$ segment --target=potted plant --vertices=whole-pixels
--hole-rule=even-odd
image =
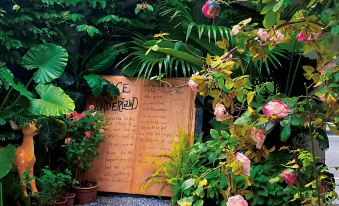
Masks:
[[[37,198],[40,205],[44,205],[49,206],[49,205],[62,206],[72,206],[75,195],[76,194],[66,193],[66,186],[69,185],[75,184],[78,182],[72,178],[71,170],[66,169],[65,172],[54,172],[49,169],[50,168],[42,169],[42,176],[37,179],[38,185],[40,186],[40,190],[37,195]]]
[[[95,110],[94,106],[90,105],[86,111],[79,113],[75,111],[71,114],[67,114],[64,120],[68,127],[65,142],[63,146],[65,149],[66,159],[69,166],[76,174],[75,178],[79,181],[79,185],[73,185],[78,203],[83,204],[94,202],[96,199],[98,184],[95,180],[89,180],[84,178],[85,173],[92,165],[93,159],[98,157],[99,155],[98,149],[100,145],[104,140],[104,133],[106,124],[104,116]]]

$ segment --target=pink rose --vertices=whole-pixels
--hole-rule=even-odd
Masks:
[[[281,43],[284,38],[284,34],[279,31],[276,31],[274,42],[277,44]]]
[[[91,132],[90,131],[86,131],[85,134],[85,135],[88,139],[91,135]]]
[[[71,117],[71,114],[66,114],[66,117],[67,119]]]
[[[99,131],[100,133],[104,133],[106,131],[102,128],[100,128]]]
[[[266,137],[266,136],[265,132],[261,129],[254,127],[251,131],[251,137],[256,143],[256,147],[257,149],[261,149]]]
[[[257,33],[257,34],[261,41],[265,42],[266,41],[270,39],[271,37],[271,36],[268,31],[261,28],[260,28]]]
[[[216,116],[216,120],[219,121],[223,121],[228,114],[224,105],[219,103],[217,103],[214,111],[214,115]]]
[[[297,179],[297,174],[294,173],[294,172],[284,171],[286,172],[282,172],[280,175],[283,177],[287,184],[291,185],[292,186],[296,183]]]
[[[95,108],[95,106],[93,105],[89,105],[88,109],[90,110],[94,110]]]
[[[205,17],[212,19],[214,19],[217,15],[220,9],[220,7],[217,1],[213,0],[210,0],[206,1],[202,8],[202,12]]]
[[[290,109],[286,104],[279,100],[275,99],[267,103],[263,108],[263,113],[269,117],[276,116],[279,118],[284,118],[289,115],[288,114],[290,111]]]
[[[308,41],[308,37],[302,29],[298,34],[296,38],[297,38],[297,41],[302,42],[307,42]]]
[[[243,196],[239,195],[234,195],[236,196],[232,196],[228,198],[227,202],[227,206],[248,206],[248,202],[245,200]]]
[[[71,138],[66,138],[65,141],[65,143],[70,143],[71,142]]]
[[[86,116],[85,113],[83,113],[79,114],[80,119],[81,118],[84,118]]]
[[[197,92],[199,85],[198,83],[197,85],[197,83],[190,79],[188,83],[188,85],[191,89],[193,92]]]
[[[247,175],[248,176],[250,176],[251,164],[250,160],[243,154],[239,152],[237,152],[236,155],[236,160],[242,164],[243,173]]]

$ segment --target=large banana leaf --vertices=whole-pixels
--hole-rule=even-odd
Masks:
[[[0,180],[10,172],[13,166],[13,164],[16,158],[16,151],[14,146],[13,145],[9,145],[5,147],[1,149],[0,150],[0,160],[1,164],[0,169]]]
[[[68,59],[68,55],[67,50],[60,46],[53,44],[47,43],[49,44],[43,44],[32,47],[24,56],[22,60],[22,64],[26,69],[30,70],[38,68],[38,70],[34,73],[33,78],[36,83],[44,83],[42,84],[48,83],[61,76],[67,64]]]
[[[20,94],[28,98],[28,99],[32,99],[32,93],[28,91],[26,87],[20,83],[15,83],[13,74],[12,73],[5,65],[4,63],[0,63],[0,79],[7,82],[12,88],[19,92],[20,92]]]
[[[48,84],[49,85],[38,84],[35,89],[36,89],[37,93],[40,95],[41,99],[35,99],[31,100],[31,105],[29,109],[30,112],[36,115],[55,116],[63,115],[69,113],[73,111],[75,107],[73,100],[67,95],[64,92],[61,88]]]
[[[112,84],[108,81],[95,74],[91,74],[87,75],[84,75],[84,78],[89,86],[91,90],[93,95],[97,97],[101,95],[104,90],[105,87],[109,95],[119,96],[120,94],[119,90],[116,86]]]

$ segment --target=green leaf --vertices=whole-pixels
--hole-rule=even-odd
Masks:
[[[280,0],[277,4],[274,5],[273,10],[275,12],[277,12],[282,6],[284,2],[284,0]]]
[[[184,182],[183,183],[181,186],[182,189],[184,190],[188,189],[194,185],[195,181],[195,179],[191,178],[189,179],[188,179]]]
[[[19,83],[20,84],[16,84],[14,81],[14,77],[12,73],[8,68],[4,66],[4,62],[1,66],[1,62],[0,64],[0,79],[1,79],[7,82],[11,87],[17,91],[22,95],[28,98],[28,99],[32,99],[32,95],[33,96],[31,92],[29,92],[25,86]]]
[[[31,100],[31,105],[29,109],[30,112],[36,115],[54,116],[58,116],[70,113],[71,112],[75,109],[75,106],[73,100],[67,95],[64,92],[61,88],[48,84],[49,85],[38,84],[35,89],[41,98],[42,99],[35,99]]]
[[[88,75],[84,75],[84,78],[89,86],[94,96],[100,96],[103,90],[103,81],[101,77],[95,74],[90,74]]]
[[[1,164],[0,171],[0,180],[9,173],[12,169],[14,162],[16,158],[16,151],[14,146],[13,145],[9,145],[1,149],[0,150],[0,160]]]
[[[117,53],[112,50],[114,49],[110,48],[104,51],[96,56],[90,59],[86,65],[87,72],[96,73],[103,71],[109,67],[111,65],[112,65],[117,55]]]
[[[52,81],[57,78],[61,76],[64,71],[67,64],[68,59],[68,55],[67,50],[60,46],[53,44],[43,44],[32,47],[24,56],[22,60],[22,64],[26,69],[31,70],[37,68],[38,70],[34,73],[33,78],[36,83],[42,83],[44,84]]]
[[[120,95],[120,91],[119,91],[118,87],[117,87],[113,84],[110,82],[106,80],[104,80],[103,83],[104,87],[105,85],[107,89],[107,92],[111,95],[118,96]]]
[[[267,82],[265,85],[265,86],[268,92],[269,91],[271,93],[275,92],[274,91],[274,84],[271,82]]]
[[[219,139],[219,135],[217,130],[213,129],[211,129],[210,132],[211,137],[214,139]]]
[[[242,116],[237,119],[236,120],[234,123],[234,124],[239,125],[243,125],[249,122],[250,118],[250,114],[249,112],[245,112]]]
[[[289,124],[288,126],[284,127],[280,135],[280,138],[282,142],[286,142],[289,138],[291,133],[291,128]]]
[[[147,6],[147,11],[153,12],[154,9],[153,6],[152,7],[149,3]]]
[[[194,206],[203,206],[204,202],[202,199],[198,199],[200,200],[195,201],[193,205]]]
[[[96,27],[89,25],[84,24],[82,25],[78,25],[76,28],[77,31],[84,31],[91,37],[92,37],[96,34],[100,34],[100,32]]]
[[[266,14],[264,19],[263,22],[264,27],[268,29],[272,27],[277,21],[277,14],[274,12],[272,11]]]
[[[339,25],[335,25],[337,26],[333,27],[331,31],[332,35],[337,36],[338,36],[339,32]]]

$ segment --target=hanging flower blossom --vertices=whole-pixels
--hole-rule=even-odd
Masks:
[[[274,37],[274,42],[277,44],[281,43],[285,36],[284,34],[279,31],[276,31],[275,38]]]
[[[95,106],[93,105],[89,105],[88,109],[90,110],[94,110],[95,108]]]
[[[248,202],[245,200],[243,196],[239,195],[234,195],[236,196],[232,196],[228,198],[227,202],[227,206],[248,206]]]
[[[280,175],[283,177],[287,184],[288,184],[292,186],[296,183],[297,179],[297,174],[293,172],[287,171],[283,172]]]
[[[71,138],[66,138],[65,141],[65,143],[70,143],[71,142]]]
[[[207,1],[206,1],[202,8],[202,13],[203,13],[205,17],[212,19],[214,19],[217,15],[220,9],[220,7],[217,1],[213,0],[209,0]]]
[[[271,37],[271,36],[268,31],[261,28],[260,28],[257,33],[258,36],[261,41],[264,42],[270,39]]]
[[[86,131],[85,134],[85,135],[88,139],[91,135],[91,132],[90,131]]]
[[[270,117],[274,117],[275,116],[279,118],[284,118],[289,115],[288,114],[290,111],[290,109],[286,104],[279,100],[275,99],[267,103],[263,108],[263,113],[268,116]]]
[[[245,174],[248,176],[250,176],[251,164],[250,159],[249,161],[248,157],[243,154],[239,152],[237,152],[236,155],[236,160],[242,164],[243,172]]]
[[[188,83],[188,85],[191,89],[193,92],[197,92],[198,90],[199,84],[198,84],[191,79],[190,79]]]
[[[66,114],[66,116],[65,116],[67,119],[71,117],[71,114]]]
[[[302,42],[307,42],[308,41],[308,37],[305,33],[304,30],[301,30],[298,34],[296,38],[297,38],[297,41]]]
[[[228,114],[224,105],[219,103],[217,103],[214,111],[214,115],[216,116],[216,120],[219,121],[223,121]]]
[[[256,147],[257,149],[261,149],[266,138],[266,136],[265,132],[261,129],[254,127],[251,131],[251,137],[256,143]]]

